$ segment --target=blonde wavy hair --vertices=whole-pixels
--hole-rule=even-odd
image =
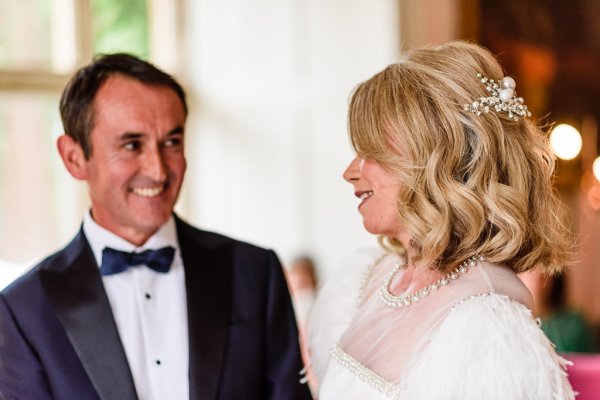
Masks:
[[[571,256],[571,237],[564,223],[564,210],[552,186],[556,161],[549,147],[547,136],[534,121],[524,118],[514,121],[505,113],[492,112],[476,115],[463,109],[464,105],[488,94],[476,74],[499,80],[504,76],[501,66],[487,49],[471,43],[456,41],[437,47],[428,47],[406,52],[399,63],[391,65],[356,88],[351,99],[348,118],[350,139],[358,157],[374,160],[397,176],[400,186],[397,208],[400,223],[411,236],[412,261],[419,266],[429,266],[447,272],[471,256],[477,254],[484,255],[489,261],[506,265],[516,272],[524,272],[537,266],[549,274],[560,271]],[[394,237],[383,241],[392,247],[400,243]]]

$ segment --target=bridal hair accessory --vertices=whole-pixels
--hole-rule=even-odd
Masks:
[[[503,78],[498,82],[493,79],[485,78],[480,72],[476,75],[480,80],[482,84],[486,85],[486,89],[491,95],[487,97],[481,97],[470,104],[464,104],[464,110],[469,111],[479,116],[483,112],[488,113],[493,110],[499,113],[506,112],[510,118],[516,121],[521,117],[530,117],[531,115],[522,97],[516,97],[515,89],[516,83],[514,79],[508,76]]]
[[[476,267],[480,261],[486,260],[483,256],[477,255],[469,258],[452,271],[440,279],[433,283],[412,294],[401,296],[397,296],[391,293],[390,286],[394,276],[406,264],[399,264],[391,271],[380,288],[379,295],[381,301],[389,307],[396,308],[406,307],[417,302],[431,293],[457,279],[471,268]]]

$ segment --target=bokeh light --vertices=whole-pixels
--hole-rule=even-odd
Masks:
[[[592,168],[593,172],[594,175],[597,180],[600,181],[600,157],[598,157],[594,160]]]
[[[582,147],[582,139],[578,130],[572,126],[567,124],[560,124],[553,129],[550,135],[550,144],[553,151],[558,158],[565,160],[572,160],[578,156]]]

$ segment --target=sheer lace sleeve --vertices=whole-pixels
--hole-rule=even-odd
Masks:
[[[413,399],[574,399],[574,394],[569,384],[564,368],[567,362],[556,354],[551,344],[532,317],[530,310],[521,304],[499,294],[489,294],[466,299],[454,307],[431,336],[421,353],[407,369],[407,374],[402,384],[402,398]]]

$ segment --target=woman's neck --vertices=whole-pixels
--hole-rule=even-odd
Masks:
[[[390,289],[392,293],[397,295],[405,292],[408,290],[414,292],[428,286],[443,277],[443,275],[440,271],[427,268],[416,267],[411,261],[409,261],[405,270],[398,278],[391,282],[391,286]]]

